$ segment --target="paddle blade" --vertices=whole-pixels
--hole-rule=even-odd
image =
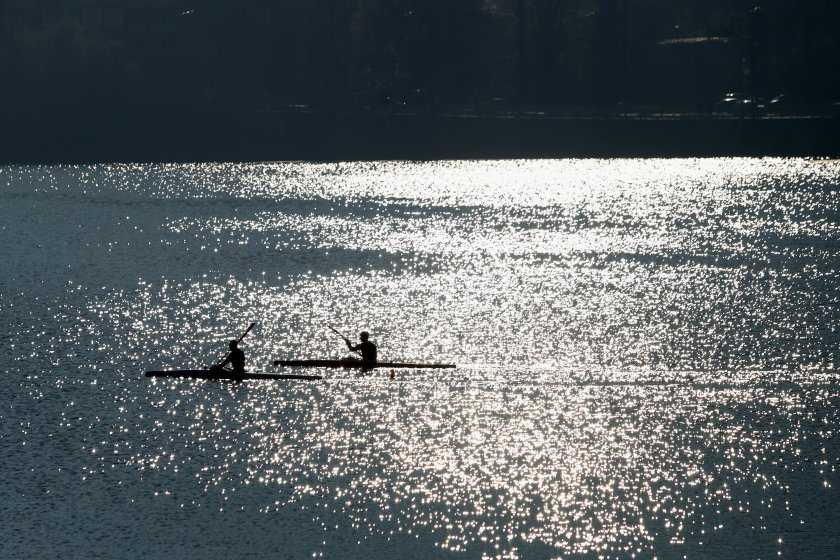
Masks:
[[[238,342],[241,342],[245,337],[252,329],[255,326],[256,322],[254,322],[249,325],[249,326],[239,339]]]

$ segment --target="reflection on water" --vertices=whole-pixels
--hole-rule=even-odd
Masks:
[[[0,219],[8,266],[0,275],[0,333],[7,342],[0,393],[0,458],[11,468],[3,490],[4,544],[12,557],[52,557],[59,542],[89,558],[132,550],[137,556],[215,558],[241,552],[243,556],[318,557],[564,558],[825,557],[840,544],[833,528],[840,518],[836,490],[838,403],[838,166],[800,160],[547,161],[0,168]],[[349,334],[370,330],[385,360],[457,362],[459,369],[366,374],[330,370],[322,383],[146,380],[144,369],[201,367],[215,361],[252,320],[258,325],[243,342],[252,370],[266,370],[277,357],[339,357],[346,351],[330,324]]]

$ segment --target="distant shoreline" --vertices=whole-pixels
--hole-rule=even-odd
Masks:
[[[840,118],[829,116],[765,117],[753,118],[665,115],[643,116],[445,115],[434,117],[400,114],[331,114],[287,111],[166,111],[159,112],[94,114],[73,111],[32,117],[12,116],[5,134],[0,139],[0,165],[140,163],[295,161],[321,162],[395,160],[681,157],[840,157]]]

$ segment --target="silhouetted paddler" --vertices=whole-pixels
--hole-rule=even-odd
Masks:
[[[237,341],[233,340],[229,342],[230,351],[222,363],[215,366],[211,369],[223,369],[234,374],[243,374],[245,371],[245,354],[238,346]],[[230,363],[230,368],[224,367]]]
[[[369,340],[369,332],[364,331],[360,333],[361,342],[357,345],[353,345],[348,339],[345,339],[348,348],[352,351],[360,353],[363,361],[368,362],[377,362],[377,348],[375,344]]]

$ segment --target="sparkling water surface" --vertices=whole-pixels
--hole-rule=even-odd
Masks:
[[[0,558],[323,558],[560,559],[629,558],[828,558],[840,548],[838,405],[840,401],[840,163],[828,161],[762,159],[223,164],[0,168],[0,337],[0,516]],[[270,365],[275,358],[341,358],[347,350],[330,325],[352,337],[369,329],[384,360],[457,363],[457,369],[386,372],[321,371],[324,381],[230,382],[145,378],[145,369],[201,368],[215,362],[252,321],[257,324],[243,342],[251,371],[292,371]]]

